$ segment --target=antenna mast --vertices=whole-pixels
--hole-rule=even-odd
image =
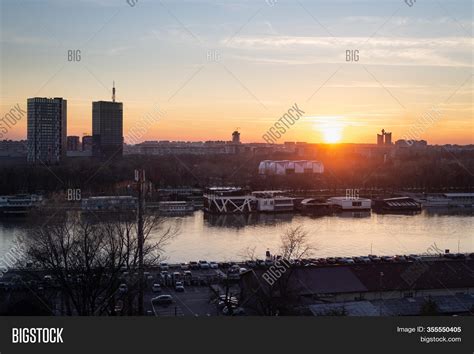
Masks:
[[[112,98],[112,101],[115,102],[115,83],[113,80]]]

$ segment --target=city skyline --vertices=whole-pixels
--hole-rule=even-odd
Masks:
[[[441,115],[417,137],[433,144],[474,144],[472,117],[472,67],[470,2],[458,0],[442,6],[417,3],[411,7],[400,1],[385,1],[376,9],[370,1],[343,2],[309,1],[268,3],[199,1],[181,4],[165,1],[160,5],[145,0],[130,6],[125,2],[67,2],[67,12],[60,2],[50,0],[39,4],[27,2],[20,6],[12,1],[2,2],[2,8],[11,15],[2,19],[2,70],[1,106],[2,118],[15,104],[26,105],[26,97],[63,97],[68,100],[68,135],[92,134],[92,101],[110,100],[113,79],[117,87],[117,99],[123,103],[124,135],[149,114],[158,108],[164,112],[143,136],[142,140],[228,140],[229,133],[239,127],[243,142],[265,142],[262,135],[296,102],[306,114],[279,141],[305,141],[313,143],[374,143],[373,133],[384,127],[400,140],[428,112],[437,108]],[[26,119],[22,119],[3,138],[16,140],[26,138]],[[77,60],[68,60],[69,50],[81,55],[69,57]]]

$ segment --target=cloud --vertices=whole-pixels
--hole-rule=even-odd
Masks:
[[[410,65],[472,67],[471,58],[472,38],[460,37],[418,38],[394,37],[375,37],[368,40],[364,37],[339,37],[335,38],[327,37],[292,36],[249,36],[235,38],[231,43],[220,43],[225,47],[234,51],[234,57],[237,59],[272,64],[303,65],[322,63],[345,63],[345,50],[359,49],[361,63],[377,65]],[[247,52],[240,55],[239,52]]]

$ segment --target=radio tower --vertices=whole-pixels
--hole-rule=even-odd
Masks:
[[[112,102],[115,102],[115,83],[113,80],[112,98]]]

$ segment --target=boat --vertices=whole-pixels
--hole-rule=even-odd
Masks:
[[[13,215],[21,216],[22,215],[27,215],[32,209],[40,206],[43,202],[43,197],[39,195],[33,194],[20,194],[16,195],[0,196],[0,215],[6,216]]]
[[[421,204],[416,201],[412,198],[408,197],[395,197],[393,198],[388,198],[375,200],[373,208],[377,213],[401,213],[406,214],[404,213],[412,214],[416,213],[421,212]]]
[[[249,213],[257,211],[257,198],[254,196],[249,194],[248,191],[238,187],[211,187],[207,188],[203,196],[204,200],[204,211],[211,213]]]
[[[194,206],[192,202],[182,201],[162,201],[160,202],[159,203],[159,211],[162,213],[168,214],[183,213],[190,213],[194,211]]]
[[[87,212],[111,212],[136,211],[138,204],[138,200],[136,197],[128,196],[95,196],[88,198],[82,199],[81,206],[82,211]]]
[[[262,212],[290,212],[294,211],[294,198],[285,196],[283,191],[275,190],[277,191],[256,191],[252,192],[252,196],[256,197],[257,203],[257,211]]]
[[[427,208],[434,207],[474,207],[474,193],[443,193],[441,194],[428,194],[421,197],[415,198],[417,202],[422,204],[422,206]]]
[[[357,197],[353,198],[349,197],[332,197],[327,200],[328,203],[332,205],[337,209],[344,211],[352,211],[371,210],[372,201],[370,199]]]
[[[299,209],[300,209],[302,213],[308,214],[319,215],[329,215],[333,213],[335,208],[332,204],[327,202],[325,199],[319,198],[308,198],[301,201],[299,205]]]

